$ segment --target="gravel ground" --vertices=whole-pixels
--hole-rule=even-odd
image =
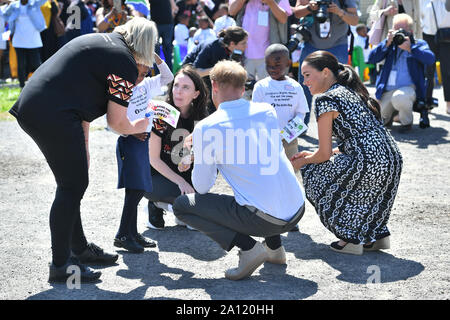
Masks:
[[[432,127],[423,131],[418,126],[418,114],[414,114],[414,128],[409,134],[398,134],[395,124],[392,131],[404,157],[404,170],[389,224],[391,232],[391,249],[383,252],[366,253],[361,256],[350,256],[332,252],[327,246],[336,239],[321,224],[312,206],[307,202],[306,213],[300,223],[300,231],[283,234],[282,239],[287,252],[288,265],[282,266],[267,263],[257,270],[251,278],[236,282],[224,279],[224,270],[237,265],[237,248],[227,254],[214,242],[202,234],[175,225],[173,214],[165,215],[167,228],[161,232],[145,228],[144,200],[140,205],[138,228],[145,235],[158,241],[158,247],[137,255],[119,251],[119,260],[115,266],[100,269],[103,273],[100,284],[82,284],[80,289],[70,289],[65,284],[51,285],[47,283],[48,264],[51,259],[48,219],[55,188],[54,179],[42,155],[35,144],[19,127],[15,121],[0,121],[0,221],[0,299],[30,299],[37,300],[60,299],[151,299],[224,300],[247,299],[251,300],[352,299],[449,299],[450,264],[448,250],[444,248],[449,242],[450,218],[450,160],[450,116],[445,113],[445,104],[440,100],[441,105],[430,116]],[[112,243],[120,221],[124,191],[116,189],[117,177],[115,146],[117,136],[103,129],[104,118],[92,123],[90,152],[91,156],[90,183],[82,202],[82,220],[87,238],[109,251],[117,250]],[[308,134],[300,139],[301,148],[313,150],[318,143],[314,119]],[[230,193],[230,189],[220,176],[212,192]],[[434,94],[442,100],[442,89]]]

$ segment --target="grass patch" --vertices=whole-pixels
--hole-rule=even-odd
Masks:
[[[9,110],[13,105],[17,99],[20,93],[20,88],[16,87],[9,87],[5,86],[0,88],[0,120],[10,119],[14,118],[8,113]]]

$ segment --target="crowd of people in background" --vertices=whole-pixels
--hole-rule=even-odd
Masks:
[[[388,36],[389,30],[394,30],[393,17],[400,13],[406,13],[412,18],[411,33],[415,39],[424,39],[436,57],[439,67],[434,63],[428,63],[425,73],[425,94],[417,93],[423,106],[420,125],[423,129],[429,126],[428,111],[437,104],[433,96],[437,72],[444,89],[444,99],[450,112],[449,58],[448,43],[436,43],[435,38],[437,30],[448,27],[450,14],[445,8],[445,0],[429,0],[425,1],[411,0],[377,0],[369,7],[367,21],[360,21],[361,14],[358,10],[359,0],[333,0],[327,7],[327,20],[310,19],[319,11],[318,1],[300,0],[143,0],[120,0],[115,5],[113,0],[18,0],[0,0],[0,81],[4,83],[7,78],[17,78],[21,87],[36,68],[43,63],[65,44],[77,36],[90,33],[108,33],[134,16],[146,17],[156,23],[159,36],[156,51],[174,73],[178,70],[184,57],[198,46],[220,38],[219,32],[231,26],[239,26],[248,32],[248,45],[243,55],[243,62],[250,79],[259,80],[267,76],[264,66],[264,51],[270,44],[277,43],[286,44],[297,32],[298,26],[305,26],[310,32],[292,53],[291,75],[303,86],[308,104],[311,109],[311,93],[303,84],[303,78],[298,69],[305,57],[314,51],[323,50],[331,52],[343,63],[349,62],[357,68],[364,81],[374,84],[382,72],[384,61],[373,63],[369,62],[369,53]],[[400,121],[397,109],[394,104],[394,120],[403,126],[411,124]],[[305,124],[309,122],[309,112],[305,118]],[[360,50],[364,55],[359,58]]]
[[[162,201],[172,207],[178,223],[203,232],[228,251],[235,246],[240,248],[239,267],[227,270],[225,276],[233,281],[245,278],[265,261],[283,265],[286,259],[280,233],[298,230],[297,224],[303,215],[305,198],[312,203],[324,226],[339,239],[329,247],[336,252],[360,255],[365,251],[390,249],[388,220],[396,195],[403,164],[402,156],[388,128],[399,121],[398,132],[405,133],[413,129],[413,112],[420,113],[419,128],[431,127],[428,112],[437,105],[433,95],[436,67],[443,85],[447,111],[450,115],[450,0],[375,0],[366,25],[359,20],[357,0],[310,1],[306,0],[25,0],[0,0],[0,55],[1,61],[0,78],[6,77],[5,62],[8,57],[10,77],[15,74],[23,91],[11,111],[23,129],[37,142],[55,176],[58,189],[50,212],[53,258],[49,279],[64,280],[64,268],[69,262],[81,265],[85,281],[98,280],[100,273],[84,267],[81,263],[97,262],[114,263],[118,258],[86,240],[81,224],[80,203],[88,183],[90,121],[106,113],[109,127],[121,135],[117,140],[118,188],[125,188],[125,199],[119,229],[114,240],[114,246],[137,253],[158,245],[137,231],[137,206],[143,197],[148,198],[149,228],[164,229],[163,210],[156,205]],[[226,129],[279,131],[295,118],[307,125],[313,111],[318,125],[319,146],[315,152],[299,151],[298,140],[289,141],[267,135],[267,142],[276,158],[277,174],[260,174],[270,169],[261,164],[229,163],[221,158],[236,148],[204,138],[202,129],[225,134]],[[173,126],[145,114],[149,102],[155,95],[163,95],[162,86],[167,86],[166,103],[180,112],[177,125]],[[234,197],[209,193],[219,171],[234,191]],[[249,141],[258,151],[266,141],[249,134]],[[82,83],[83,95],[67,90],[74,83]],[[370,96],[364,81],[376,85],[375,97]],[[250,158],[251,149],[234,150]],[[304,191],[295,174],[299,170],[302,176]],[[212,157],[203,163],[194,161],[203,156]],[[338,147],[333,149],[332,137],[338,140]],[[265,237],[263,244],[251,236]],[[174,139],[174,131],[185,132]]]

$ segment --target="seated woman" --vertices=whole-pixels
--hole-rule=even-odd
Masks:
[[[335,56],[325,51],[316,51],[308,56],[302,64],[301,71],[304,77],[304,83],[315,97],[315,111],[318,127],[319,149],[312,153],[305,151],[295,154],[291,161],[295,169],[300,168],[307,198],[314,206],[324,226],[341,240],[331,243],[331,249],[338,252],[361,255],[364,251],[390,248],[387,224],[391,209],[396,195],[402,168],[402,156],[393,138],[386,130],[381,122],[378,103],[372,99],[357,74],[350,66],[339,63]],[[338,139],[338,148],[332,151],[332,135]],[[330,159],[333,153],[338,153],[331,162]]]
[[[184,154],[183,139],[192,132],[196,122],[206,117],[207,115],[206,105],[208,100],[208,92],[205,83],[193,67],[189,65],[185,65],[176,73],[173,81],[168,85],[168,95],[167,102],[177,108],[180,112],[180,117],[178,121],[176,129],[161,120],[157,119],[153,121],[152,133],[150,137],[150,161],[152,168],[152,179],[153,191],[144,195],[149,201],[148,205],[149,219],[148,227],[156,229],[160,229],[164,228],[163,210],[155,206],[154,202],[163,202],[172,204],[176,197],[182,194],[194,192],[191,180],[191,173],[192,169],[180,173],[177,166]]]

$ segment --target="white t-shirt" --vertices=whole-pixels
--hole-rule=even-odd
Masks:
[[[16,21],[16,25],[13,39],[12,43],[13,47],[17,48],[21,48],[30,49],[39,48],[43,46],[40,34],[40,32],[36,29],[27,13],[28,5],[20,5],[20,12],[19,16]]]
[[[252,97],[252,102],[265,102],[271,104],[275,109],[277,115],[279,127],[280,129],[284,128],[289,121],[298,115],[300,115],[303,120],[307,112],[309,112],[308,106],[302,86],[296,81],[290,77],[286,77],[286,80],[279,81],[274,80],[270,77],[266,77],[255,84]]]
[[[206,28],[208,29],[198,29],[194,35],[193,38],[194,42],[198,40],[198,44],[209,40],[213,40],[217,39],[216,33],[210,28]]]
[[[5,27],[5,22],[2,15],[1,16],[1,11],[0,14],[0,35],[2,35],[4,31]],[[6,42],[1,36],[0,38],[0,50],[5,50],[6,48]],[[1,6],[0,9],[1,10],[2,10]]]
[[[187,53],[190,53],[194,48],[195,50],[196,45],[194,41],[193,37],[190,37],[188,40]]]
[[[214,23],[214,27],[213,29],[217,35],[221,30],[222,30],[227,28],[231,26],[235,26],[236,24],[235,20],[232,17],[225,15],[216,19]]]
[[[426,0],[422,0],[421,3],[421,22],[422,28],[424,33],[431,35],[435,35],[437,31],[436,24],[436,20],[438,28],[446,28],[450,27],[450,12],[445,9],[445,0],[432,0],[434,1]],[[434,13],[431,2],[434,6]]]
[[[366,42],[366,38],[363,37],[357,34],[356,33],[354,40],[354,46],[359,46],[363,49],[363,53],[365,61],[366,63],[368,60],[368,58],[371,51],[371,49],[369,46],[367,49],[365,48]]]
[[[189,35],[189,30],[187,26],[183,24],[177,24],[174,29],[174,45],[183,45],[187,47],[188,43]]]
[[[166,85],[173,79],[173,75],[165,62],[164,62],[157,66],[161,74],[153,77],[147,77],[141,82],[133,88],[133,93],[130,99],[129,104],[127,110],[127,116],[130,121],[133,121],[144,118],[147,110],[148,102],[156,96],[164,94],[162,90],[162,86]],[[152,121],[146,131],[149,132],[151,131]]]

